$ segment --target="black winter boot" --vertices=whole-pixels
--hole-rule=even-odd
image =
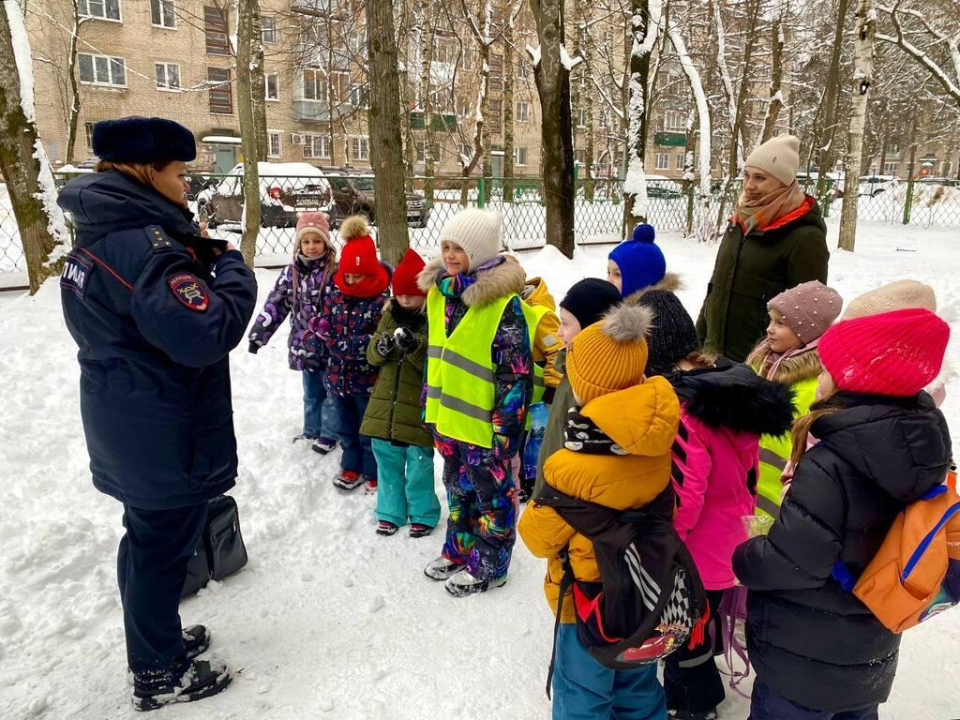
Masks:
[[[137,673],[134,677],[134,692],[132,701],[135,710],[142,711],[154,710],[169,704],[195,701],[218,694],[228,687],[232,681],[232,673],[224,662],[216,660],[192,660],[178,667],[163,671]]]

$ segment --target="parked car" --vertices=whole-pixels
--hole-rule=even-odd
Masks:
[[[330,184],[322,171],[307,163],[274,163],[260,162],[257,169],[260,177],[261,227],[295,227],[299,213],[306,211],[323,211],[330,214],[332,223],[336,209]],[[224,223],[237,224],[241,223],[244,205],[243,192],[243,164],[238,164],[214,187],[200,192],[197,197],[198,212],[211,228]]]
[[[341,218],[355,214],[365,215],[371,224],[376,225],[375,186],[375,179],[373,175],[356,173],[349,170],[325,168],[332,187],[337,216]],[[406,193],[407,222],[410,227],[421,228],[426,227],[430,216],[430,209],[426,204],[422,195],[414,192]]]
[[[667,198],[674,199],[684,197],[684,189],[682,184],[667,177],[662,175],[646,175],[647,187],[647,196],[650,198]]]

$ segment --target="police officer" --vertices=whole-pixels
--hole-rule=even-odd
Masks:
[[[71,212],[77,235],[61,276],[62,303],[67,326],[79,348],[81,412],[95,488],[123,502],[125,534],[118,550],[118,579],[123,608],[128,662],[134,678],[133,705],[138,710],[152,710],[166,703],[196,700],[223,691],[231,681],[231,672],[223,662],[193,659],[209,646],[209,634],[203,626],[181,629],[178,606],[188,564],[205,524],[208,500],[234,486],[237,472],[228,354],[242,340],[256,302],[256,278],[233,245],[203,237],[186,203],[186,162],[196,159],[195,139],[187,128],[166,119],[133,117],[95,124],[92,148],[100,159],[96,172],[68,182],[58,198],[62,209]]]

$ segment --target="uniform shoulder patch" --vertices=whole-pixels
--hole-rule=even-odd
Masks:
[[[60,287],[71,291],[83,300],[85,294],[88,280],[93,267],[92,263],[72,252],[65,259],[60,278]]]
[[[152,250],[156,252],[168,249],[173,247],[172,242],[159,225],[151,225],[144,228],[144,231],[151,244]]]
[[[189,309],[199,312],[205,312],[209,305],[209,295],[203,285],[197,277],[189,273],[179,273],[168,280],[168,285],[178,301]]]

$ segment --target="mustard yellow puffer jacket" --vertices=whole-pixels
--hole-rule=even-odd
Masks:
[[[577,498],[620,510],[643,507],[665,489],[670,481],[671,449],[680,419],[680,405],[671,385],[663,377],[653,377],[634,387],[599,397],[582,408],[581,413],[592,420],[605,434],[626,451],[627,455],[586,454],[565,449],[555,452],[546,463],[544,470],[546,482],[562,492]],[[563,568],[558,553],[566,546],[576,578],[589,582],[597,582],[600,578],[592,542],[578,533],[552,509],[531,501],[521,517],[518,530],[531,553],[538,557],[549,558],[545,586],[547,600],[555,614]],[[564,602],[562,622],[575,623],[572,599],[569,593]]]

